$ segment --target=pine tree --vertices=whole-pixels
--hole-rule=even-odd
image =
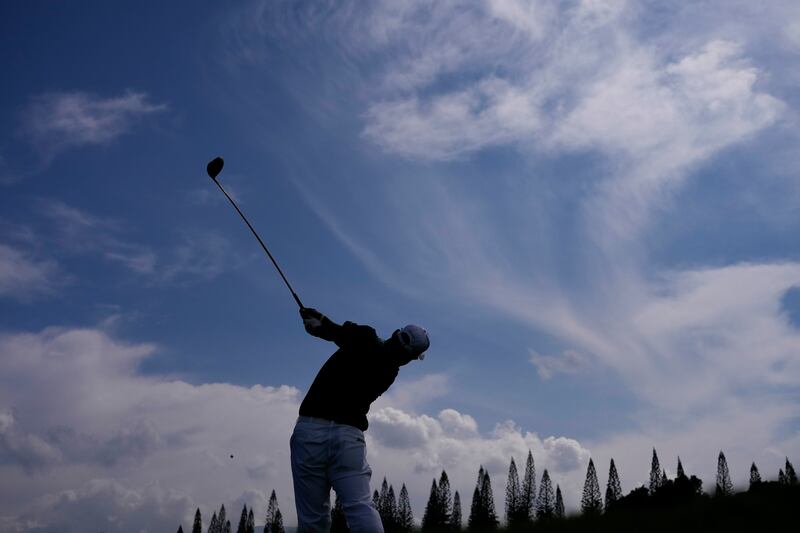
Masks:
[[[676,479],[686,478],[686,477],[682,463],[679,456],[678,455],[678,459],[677,472]]]
[[[192,529],[192,533],[202,533],[202,517],[199,508],[197,508],[194,519],[193,527]]]
[[[728,468],[726,459],[723,452],[721,450],[718,457],[718,466],[716,484],[716,491],[717,495],[727,496],[732,494],[733,488]]]
[[[652,495],[660,486],[662,477],[661,474],[661,469],[657,454],[655,448],[653,448],[653,453],[652,457],[651,466],[649,486],[649,490]]]
[[[389,524],[389,530],[394,532],[397,528],[398,520],[398,508],[397,501],[394,490],[392,485],[390,485],[388,493],[387,512],[387,516]]]
[[[405,484],[403,484],[400,493],[398,508],[398,528],[401,533],[410,533],[414,526],[413,515],[409,497]]]
[[[182,525],[179,525],[179,529],[178,527],[177,533],[183,533]]]
[[[218,533],[217,526],[217,517],[216,512],[214,512],[211,519],[208,530],[208,533]]]
[[[330,533],[345,533],[349,532],[341,501],[337,492],[335,500],[335,503],[331,511],[331,524]]]
[[[520,522],[519,518],[521,502],[521,493],[517,469],[513,456],[511,459],[507,481],[505,501],[505,517],[508,528],[515,526]]]
[[[585,481],[581,503],[581,509],[583,514],[599,514],[602,510],[602,502],[595,467],[591,458],[590,458]]]
[[[488,472],[481,466],[479,470],[477,483],[474,491],[473,496],[468,524],[469,529],[475,531],[488,531],[496,529],[498,522],[494,506],[494,502],[490,478]]]
[[[281,511],[278,509],[276,509],[274,523],[273,521],[271,533],[285,533]]]
[[[483,474],[483,469],[481,465],[479,472],[478,479],[473,494],[470,510],[470,514],[468,518],[468,528],[471,530],[477,530],[482,523],[480,497],[480,486]]]
[[[378,499],[377,509],[381,518],[385,531],[394,531],[397,520],[397,503],[394,491],[393,486],[389,485],[385,477],[384,477]]]
[[[231,524],[230,520],[226,520],[223,528],[222,533],[231,533]]]
[[[784,469],[779,469],[778,483],[782,485],[788,485],[788,479],[783,470]]]
[[[373,491],[373,499],[372,497],[373,503],[373,507],[377,510],[381,509],[380,508],[380,495],[377,489]]]
[[[246,533],[247,519],[247,509],[246,504],[243,507],[240,517],[240,520],[237,529],[237,533]]]
[[[455,490],[453,501],[453,505],[452,512],[449,523],[450,529],[455,532],[460,532],[462,528],[462,519],[461,502],[459,492]]]
[[[798,485],[798,480],[797,475],[794,469],[792,464],[786,456],[785,465],[785,473],[787,480],[787,484],[792,485]]]
[[[219,512],[217,516],[217,529],[218,533],[224,533],[225,523],[227,522],[226,511],[224,504],[222,504]]]
[[[255,533],[254,515],[252,507],[250,508],[248,515],[246,525],[246,530],[245,528],[246,533]]]
[[[564,504],[562,494],[560,490],[560,486],[557,484],[556,493],[556,500],[554,514],[555,518],[562,519],[566,517]]]
[[[388,505],[388,483],[386,477],[384,477],[382,482],[378,500],[378,504],[377,509],[380,516],[384,524],[384,528],[386,526],[386,522],[385,518],[387,513]]]
[[[539,489],[539,493],[536,504],[536,513],[538,519],[547,519],[553,517],[555,508],[555,499],[549,474],[546,468],[543,473]]]
[[[442,527],[449,523],[452,511],[452,499],[449,478],[445,470],[443,470],[438,484],[439,500],[439,525]]]
[[[660,486],[662,486],[666,485],[668,480],[667,475],[665,469],[662,469],[661,479],[660,482]]]
[[[265,520],[264,533],[273,533],[277,519],[277,516],[279,512],[277,499],[276,495],[275,490],[272,490],[270,498],[268,503],[268,507]]]
[[[608,510],[612,505],[622,497],[622,492],[621,485],[616,467],[613,458],[612,458],[610,462],[609,472],[607,486],[605,494],[605,509]]]
[[[437,529],[440,525],[439,519],[440,513],[440,500],[438,487],[435,478],[434,478],[432,482],[430,493],[422,521],[422,531]]]
[[[530,449],[526,462],[526,466],[521,489],[521,499],[520,514],[523,515],[526,522],[530,522],[534,515],[534,507],[536,496],[536,484],[535,477],[536,477],[534,460]]]
[[[484,470],[483,479],[481,485],[481,504],[484,510],[486,520],[484,528],[493,530],[497,528],[498,523],[498,519],[496,514],[492,487],[490,477],[488,470]]]
[[[753,462],[750,469],[750,474],[749,489],[752,490],[756,486],[762,482],[761,477],[757,467],[755,463]]]

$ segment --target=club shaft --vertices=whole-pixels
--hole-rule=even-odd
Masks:
[[[213,180],[236,210],[255,237],[279,273],[300,309],[304,309],[305,308],[276,261],[256,231],[236,203],[217,180],[213,178]]]

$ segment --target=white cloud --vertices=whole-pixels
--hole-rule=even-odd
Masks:
[[[136,121],[147,115],[165,110],[166,106],[162,104],[151,104],[146,94],[137,92],[128,92],[118,97],[104,98],[82,92],[50,93],[37,96],[26,109],[23,116],[23,134],[48,158],[70,148],[91,145],[107,144],[131,130]]]
[[[427,102],[422,102],[416,97],[407,100],[383,102],[372,105],[367,113],[367,124],[363,135],[386,149],[403,155],[434,159],[449,159],[484,147],[508,144],[529,136],[540,127],[538,95],[514,86],[501,79],[489,78],[466,90],[437,97]]]
[[[586,356],[574,350],[566,350],[558,355],[543,355],[531,350],[530,362],[535,366],[540,377],[545,380],[550,379],[556,374],[560,373],[567,374],[579,372],[589,364]]]
[[[22,432],[15,425],[15,420],[12,412],[8,409],[0,410],[0,464],[12,464],[19,465],[24,469],[29,472],[54,463],[62,459],[59,451],[38,436]]]
[[[530,1],[522,0],[488,0],[488,7],[491,14],[496,18],[501,19],[526,32],[534,39],[538,39],[545,35],[549,25],[553,22],[553,18],[556,14],[553,4],[545,1],[537,0]]]
[[[376,401],[375,406],[379,408],[385,406],[393,406],[410,412],[414,412],[428,404],[434,399],[446,397],[451,392],[452,388],[449,376],[441,373],[427,374],[415,380],[398,379],[397,383]]]
[[[64,280],[56,262],[49,260],[42,260],[34,258],[24,252],[6,244],[0,244],[0,297],[9,297],[25,301],[38,297],[52,294],[59,285],[63,284]]]

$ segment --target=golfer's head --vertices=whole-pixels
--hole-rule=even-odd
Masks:
[[[426,330],[419,326],[411,324],[397,330],[392,335],[391,340],[399,349],[402,359],[404,359],[403,364],[415,359],[420,360],[424,359],[425,352],[431,344]]]

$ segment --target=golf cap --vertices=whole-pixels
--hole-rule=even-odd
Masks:
[[[426,330],[418,325],[411,324],[399,329],[399,335],[400,339],[406,351],[420,360],[424,360],[424,352],[429,348],[430,344],[429,338]]]

